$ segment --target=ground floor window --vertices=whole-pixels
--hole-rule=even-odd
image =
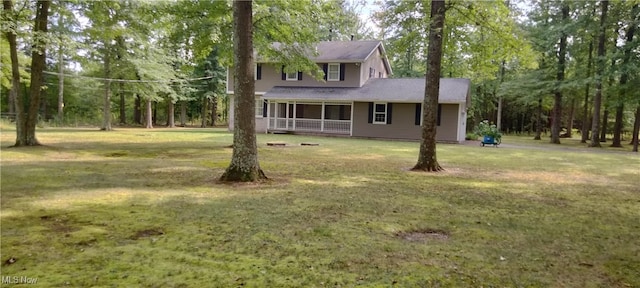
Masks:
[[[387,103],[374,103],[374,112],[373,123],[376,124],[385,124],[387,123],[386,119],[387,111]]]

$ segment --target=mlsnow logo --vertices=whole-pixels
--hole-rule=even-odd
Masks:
[[[38,278],[23,276],[1,276],[1,283],[4,284],[37,284],[38,280]]]

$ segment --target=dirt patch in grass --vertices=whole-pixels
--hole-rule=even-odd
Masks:
[[[49,215],[45,215],[40,217],[41,221],[45,221],[45,225],[49,227],[53,232],[62,233],[68,233],[80,230],[80,228],[70,225],[69,219],[63,216],[59,217]]]
[[[410,242],[427,242],[431,240],[448,240],[450,236],[449,232],[439,229],[424,228],[426,229],[418,229],[406,231],[399,232],[395,233],[395,237]]]
[[[162,229],[158,228],[151,228],[149,229],[145,229],[137,231],[137,232],[129,238],[132,240],[137,240],[141,238],[145,238],[149,237],[154,236],[164,235],[165,233]]]

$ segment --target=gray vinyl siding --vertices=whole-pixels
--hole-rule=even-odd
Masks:
[[[362,68],[360,72],[361,82],[361,87],[365,83],[371,78],[386,78],[389,76],[386,68],[382,59],[382,56],[380,52],[380,49],[376,49],[368,59],[363,63]],[[369,78],[370,68],[375,70],[374,76],[370,77]],[[383,72],[381,76],[379,72]]]
[[[297,87],[360,87],[360,67],[353,63],[345,63],[345,81],[328,81],[324,82],[318,81],[312,76],[308,74],[303,74],[302,80],[296,81],[290,81],[282,80],[281,65],[275,66],[271,64],[261,64],[261,79],[255,81],[255,89],[256,93],[263,93],[268,91],[274,86]],[[229,68],[227,77],[228,81],[227,86],[228,91],[232,92],[234,88],[234,81]],[[322,71],[322,63],[319,63],[318,67],[319,71]]]
[[[419,140],[421,137],[421,127],[415,124],[415,103],[392,103],[392,124],[378,124],[368,123],[369,102],[354,102],[353,131],[352,136],[357,137],[383,138],[394,139],[406,139]],[[457,138],[458,115],[458,104],[442,104],[441,115],[441,124],[437,129],[437,141],[452,142],[459,142]]]

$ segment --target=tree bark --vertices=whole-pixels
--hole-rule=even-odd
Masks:
[[[253,35],[252,26],[252,1],[233,1],[233,15],[234,23],[233,27],[234,55],[234,74],[236,81],[234,85],[234,92],[237,96],[234,106],[235,121],[232,159],[229,166],[220,178],[221,181],[242,182],[253,182],[268,179],[259,166],[258,157],[257,141],[255,131],[255,91],[253,49],[252,39]]]
[[[202,101],[201,116],[201,128],[206,128],[207,124],[207,119],[208,115],[207,113],[209,100],[205,97],[204,96]]]
[[[554,144],[560,144],[560,134],[562,118],[562,92],[560,88],[556,87],[554,93],[554,104],[551,128],[551,138],[550,142]],[[563,30],[561,33],[560,41],[559,45],[558,62],[556,79],[557,81],[556,86],[560,86],[564,80],[566,56],[567,38],[567,33]],[[562,6],[562,23],[565,23],[569,17],[569,8],[566,2]]]
[[[582,127],[581,136],[581,143],[587,143],[587,140],[589,140],[589,116],[588,118],[589,110],[589,95],[590,85],[588,82],[585,86],[585,95],[583,111]],[[588,80],[591,76],[592,59],[593,45],[593,38],[589,44],[589,50],[587,64],[587,68],[586,77]]]
[[[606,31],[606,19],[609,1],[605,0],[600,2],[601,6],[601,12],[598,44],[596,66],[596,92],[594,98],[592,124],[592,134],[590,147],[601,147],[599,136],[600,113],[602,102],[602,77],[604,73],[604,68],[605,64],[603,59],[605,55]]]
[[[636,109],[635,116],[634,126],[632,134],[632,139],[631,143],[633,146],[632,152],[638,152],[638,147],[640,140],[639,141],[640,135],[640,105],[638,105]]]
[[[427,59],[425,93],[423,104],[423,113],[422,136],[419,155],[417,164],[411,169],[415,171],[424,171],[435,172],[443,170],[437,161],[436,146],[437,112],[440,82],[440,76],[442,57],[442,52],[443,34],[446,9],[444,1],[432,0],[431,7],[429,39]]]
[[[16,113],[17,138],[21,138],[19,136],[22,132],[24,117],[24,102],[20,95],[20,81],[19,66],[17,48],[17,43],[15,31],[16,25],[14,17],[13,4],[12,0],[3,0],[3,18],[13,26],[5,32],[5,36],[9,44],[12,76],[11,79],[11,88],[9,92],[9,99],[8,104],[10,113]]]
[[[149,99],[147,99],[145,104],[146,108],[145,115],[145,120],[146,128],[148,129],[152,129],[153,127],[153,114],[152,103],[153,101]]]
[[[182,101],[180,105],[181,110],[180,113],[180,125],[181,127],[185,127],[186,125],[186,113],[187,103],[186,101]]]
[[[212,127],[214,127],[215,129],[217,117],[217,97],[213,97],[210,104],[211,106],[211,121]]]
[[[59,61],[58,66],[59,64],[59,72],[58,77],[59,81],[58,88],[57,119],[58,123],[62,123],[64,115],[64,56],[64,49],[62,35],[59,39],[60,42],[58,51]],[[64,15],[60,14],[58,20],[58,26],[63,28],[63,16]]]
[[[631,57],[631,45],[635,32],[637,26],[632,23],[637,23],[636,16],[637,18],[639,5],[635,4],[632,8],[632,13],[631,23],[626,32],[626,42],[622,64],[625,68],[629,64]],[[619,101],[616,110],[615,124],[612,143],[611,147],[622,147],[621,138],[622,130],[623,126],[624,100],[620,100]],[[619,98],[624,99],[628,93],[629,88],[627,85],[629,74],[628,69],[623,69],[619,82],[622,89]]]
[[[50,1],[38,1],[36,5],[36,12],[34,34],[36,35],[32,49],[31,78],[31,82],[29,90],[28,103],[26,114],[16,115],[22,117],[26,117],[25,121],[18,122],[17,125],[23,124],[19,129],[15,146],[35,146],[40,145],[35,134],[36,126],[38,119],[42,89],[43,79],[43,71],[46,64],[46,44],[45,35],[47,32],[47,24]],[[21,107],[27,101],[21,101]]]
[[[570,104],[570,109],[568,117],[567,130],[565,137],[568,138],[572,138],[572,131],[574,123],[574,118],[576,107],[576,102],[575,98],[572,98]]]
[[[608,122],[609,114],[609,109],[608,105],[605,104],[604,106],[604,110],[602,120],[602,126],[600,132],[599,141],[602,142],[606,142],[606,138]]]
[[[170,99],[168,99],[167,108],[167,127],[171,128],[175,128],[175,106],[172,100]]]
[[[542,112],[543,108],[542,103],[543,100],[541,95],[538,100],[538,105],[536,113],[536,132],[533,140],[541,140],[542,126]]]

